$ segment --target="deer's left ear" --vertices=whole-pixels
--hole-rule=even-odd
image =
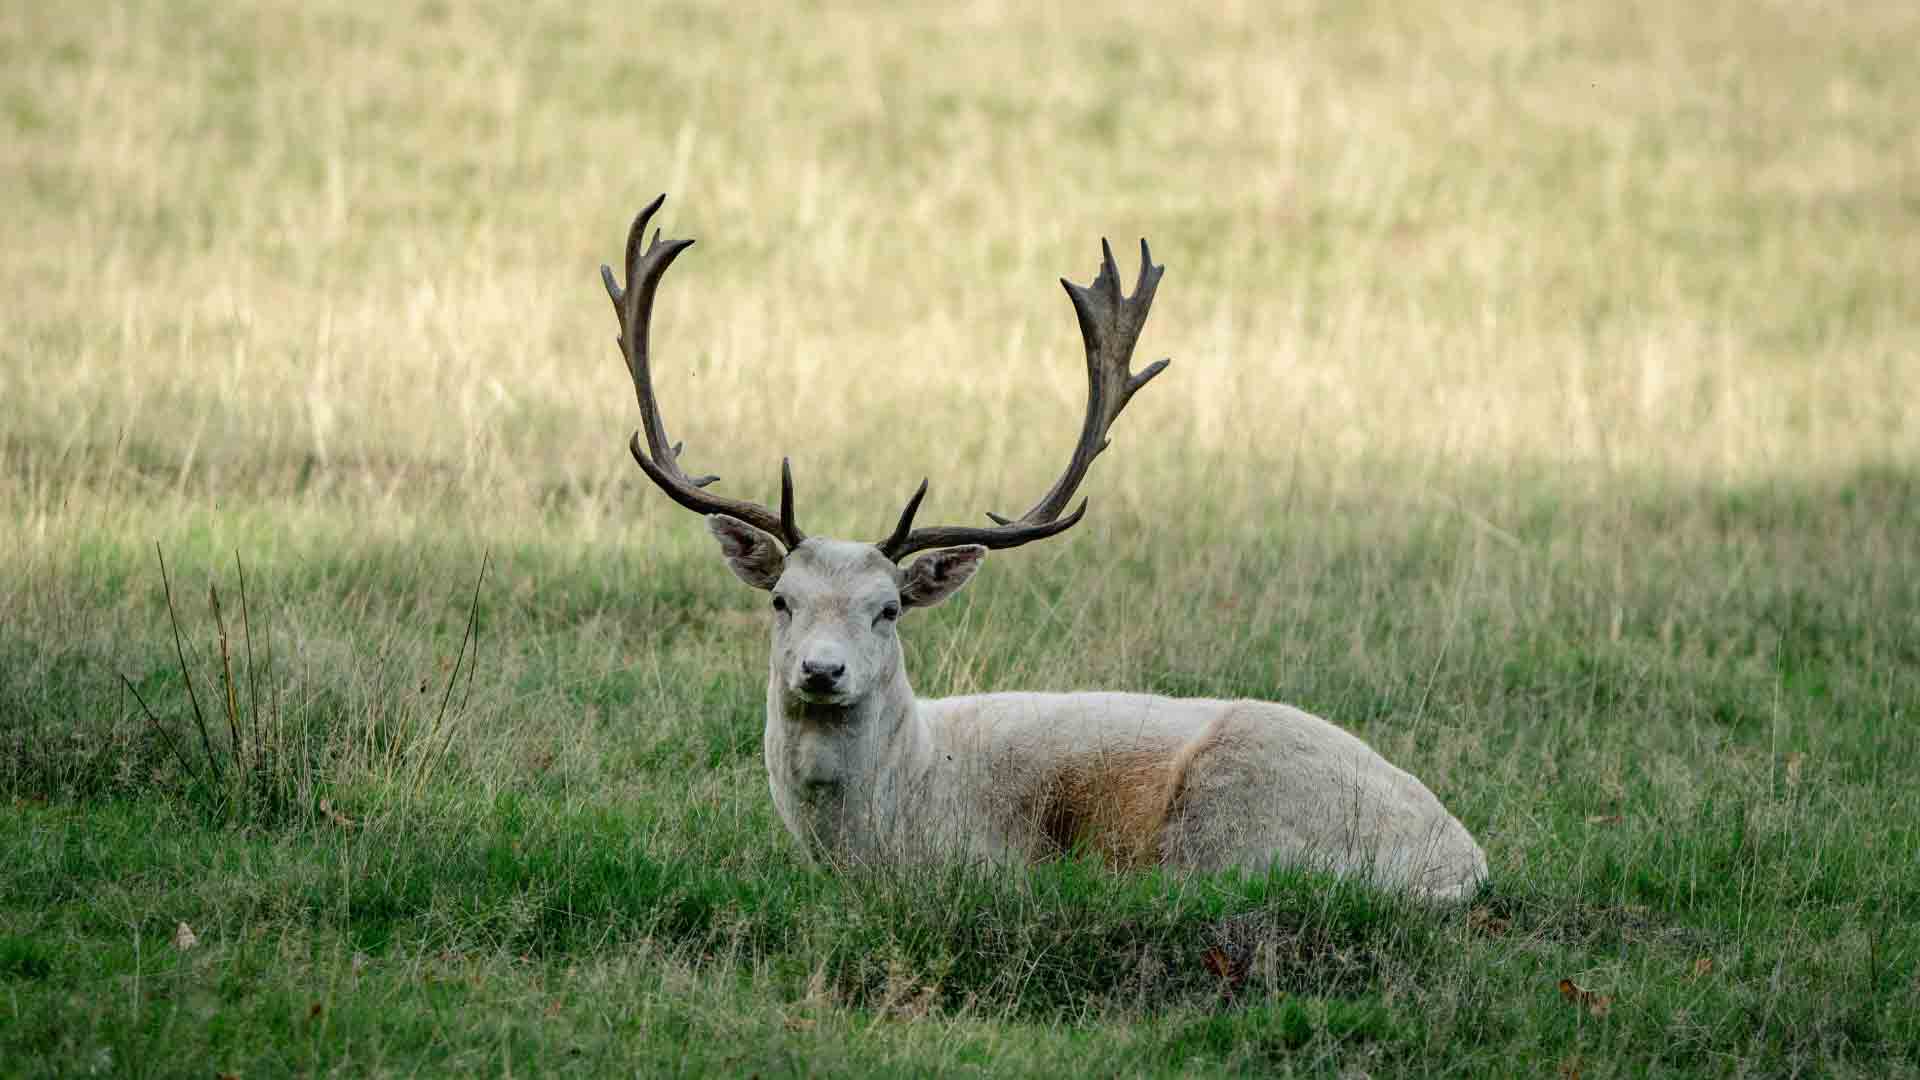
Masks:
[[[988,550],[979,544],[935,550],[915,560],[907,570],[901,590],[902,604],[909,609],[936,606],[962,587],[976,573]]]

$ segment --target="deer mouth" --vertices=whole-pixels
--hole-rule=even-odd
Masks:
[[[856,703],[856,698],[841,688],[803,684],[789,688],[788,695],[791,702],[804,707],[824,707],[838,709],[849,709]]]
[[[844,693],[819,693],[788,691],[786,713],[789,720],[824,727],[837,727],[849,724],[855,716],[859,699]]]

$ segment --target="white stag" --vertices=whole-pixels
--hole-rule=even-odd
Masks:
[[[764,746],[773,799],[786,826],[812,856],[833,863],[902,863],[934,858],[1037,861],[1075,850],[1098,854],[1110,865],[1263,871],[1275,862],[1312,864],[1440,900],[1465,896],[1486,874],[1485,856],[1470,834],[1419,780],[1385,760],[1356,736],[1300,709],[1268,702],[1168,698],[1136,693],[1000,693],[938,699],[919,699],[909,684],[896,625],[906,611],[938,604],[971,579],[989,548],[1009,548],[1061,533],[1080,521],[1087,504],[1062,517],[1122,408],[1168,361],[1132,373],[1129,361],[1163,271],[1141,241],[1142,267],[1133,296],[1123,296],[1110,247],[1091,286],[1065,285],[1084,339],[1090,388],[1084,425],[1066,470],[1040,501],[1016,520],[992,516],[996,527],[912,527],[927,483],[908,501],[892,533],[877,543],[806,537],[795,524],[790,471],[783,460],[780,511],[705,491],[716,478],[686,474],[662,423],[649,368],[649,322],[659,279],[692,240],[644,240],[663,195],[637,215],[626,245],[626,289],[602,267],[643,422],[629,449],[646,476],[683,507],[701,513],[736,577],[771,594],[772,641]]]

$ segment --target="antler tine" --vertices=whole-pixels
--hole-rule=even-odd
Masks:
[[[1083,499],[1072,514],[1053,521],[1028,524],[1010,524],[992,528],[957,526],[938,526],[913,530],[905,536],[896,535],[877,545],[883,553],[896,562],[918,551],[969,544],[976,544],[992,549],[1012,548],[1064,532],[1080,522],[1087,510],[1087,500]],[[903,518],[917,508],[918,495]]]
[[[783,456],[782,463],[782,479],[779,518],[779,534],[790,550],[798,546],[805,540],[805,536],[798,527],[795,520],[792,477],[789,460]]]
[[[657,228],[651,243],[646,243],[646,228],[667,197],[663,193],[639,211],[629,231],[625,252],[626,288],[620,286],[610,266],[601,266],[603,281],[620,325],[619,345],[633,382],[643,424],[630,438],[629,450],[644,473],[681,506],[702,514],[727,514],[780,537],[790,550],[806,539],[794,521],[790,467],[783,458],[781,510],[777,516],[760,504],[728,498],[702,490],[720,478],[712,475],[689,476],[678,463],[684,445],[670,442],[659,410],[651,378],[649,337],[653,302],[661,277],[677,256],[695,242],[690,239],[663,240]]]
[[[1043,497],[1019,518],[1011,519],[989,512],[996,528],[940,527],[908,531],[925,491],[925,483],[910,502],[893,534],[878,546],[895,562],[916,551],[975,542],[991,548],[1013,547],[1062,532],[1076,524],[1086,512],[1086,499],[1072,515],[1061,517],[1096,458],[1108,446],[1108,430],[1134,394],[1170,364],[1164,357],[1135,374],[1130,367],[1133,350],[1146,320],[1164,267],[1153,264],[1146,239],[1141,239],[1141,267],[1132,296],[1122,295],[1118,269],[1110,244],[1102,238],[1102,266],[1089,286],[1080,286],[1063,277],[1060,281],[1074,306],[1085,348],[1089,382],[1088,401],[1082,430],[1065,471]]]
[[[915,493],[909,499],[892,533],[878,545],[882,551],[891,555],[892,551],[905,543],[911,535],[913,520],[928,490],[928,480],[923,478]],[[892,556],[896,561],[900,556]]]

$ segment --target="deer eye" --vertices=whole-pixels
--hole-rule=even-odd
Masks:
[[[787,613],[789,610],[788,602],[784,596],[776,594],[772,599],[772,606],[774,611],[780,613]]]
[[[896,602],[887,602],[880,610],[875,622],[897,620],[901,614],[900,605]]]

